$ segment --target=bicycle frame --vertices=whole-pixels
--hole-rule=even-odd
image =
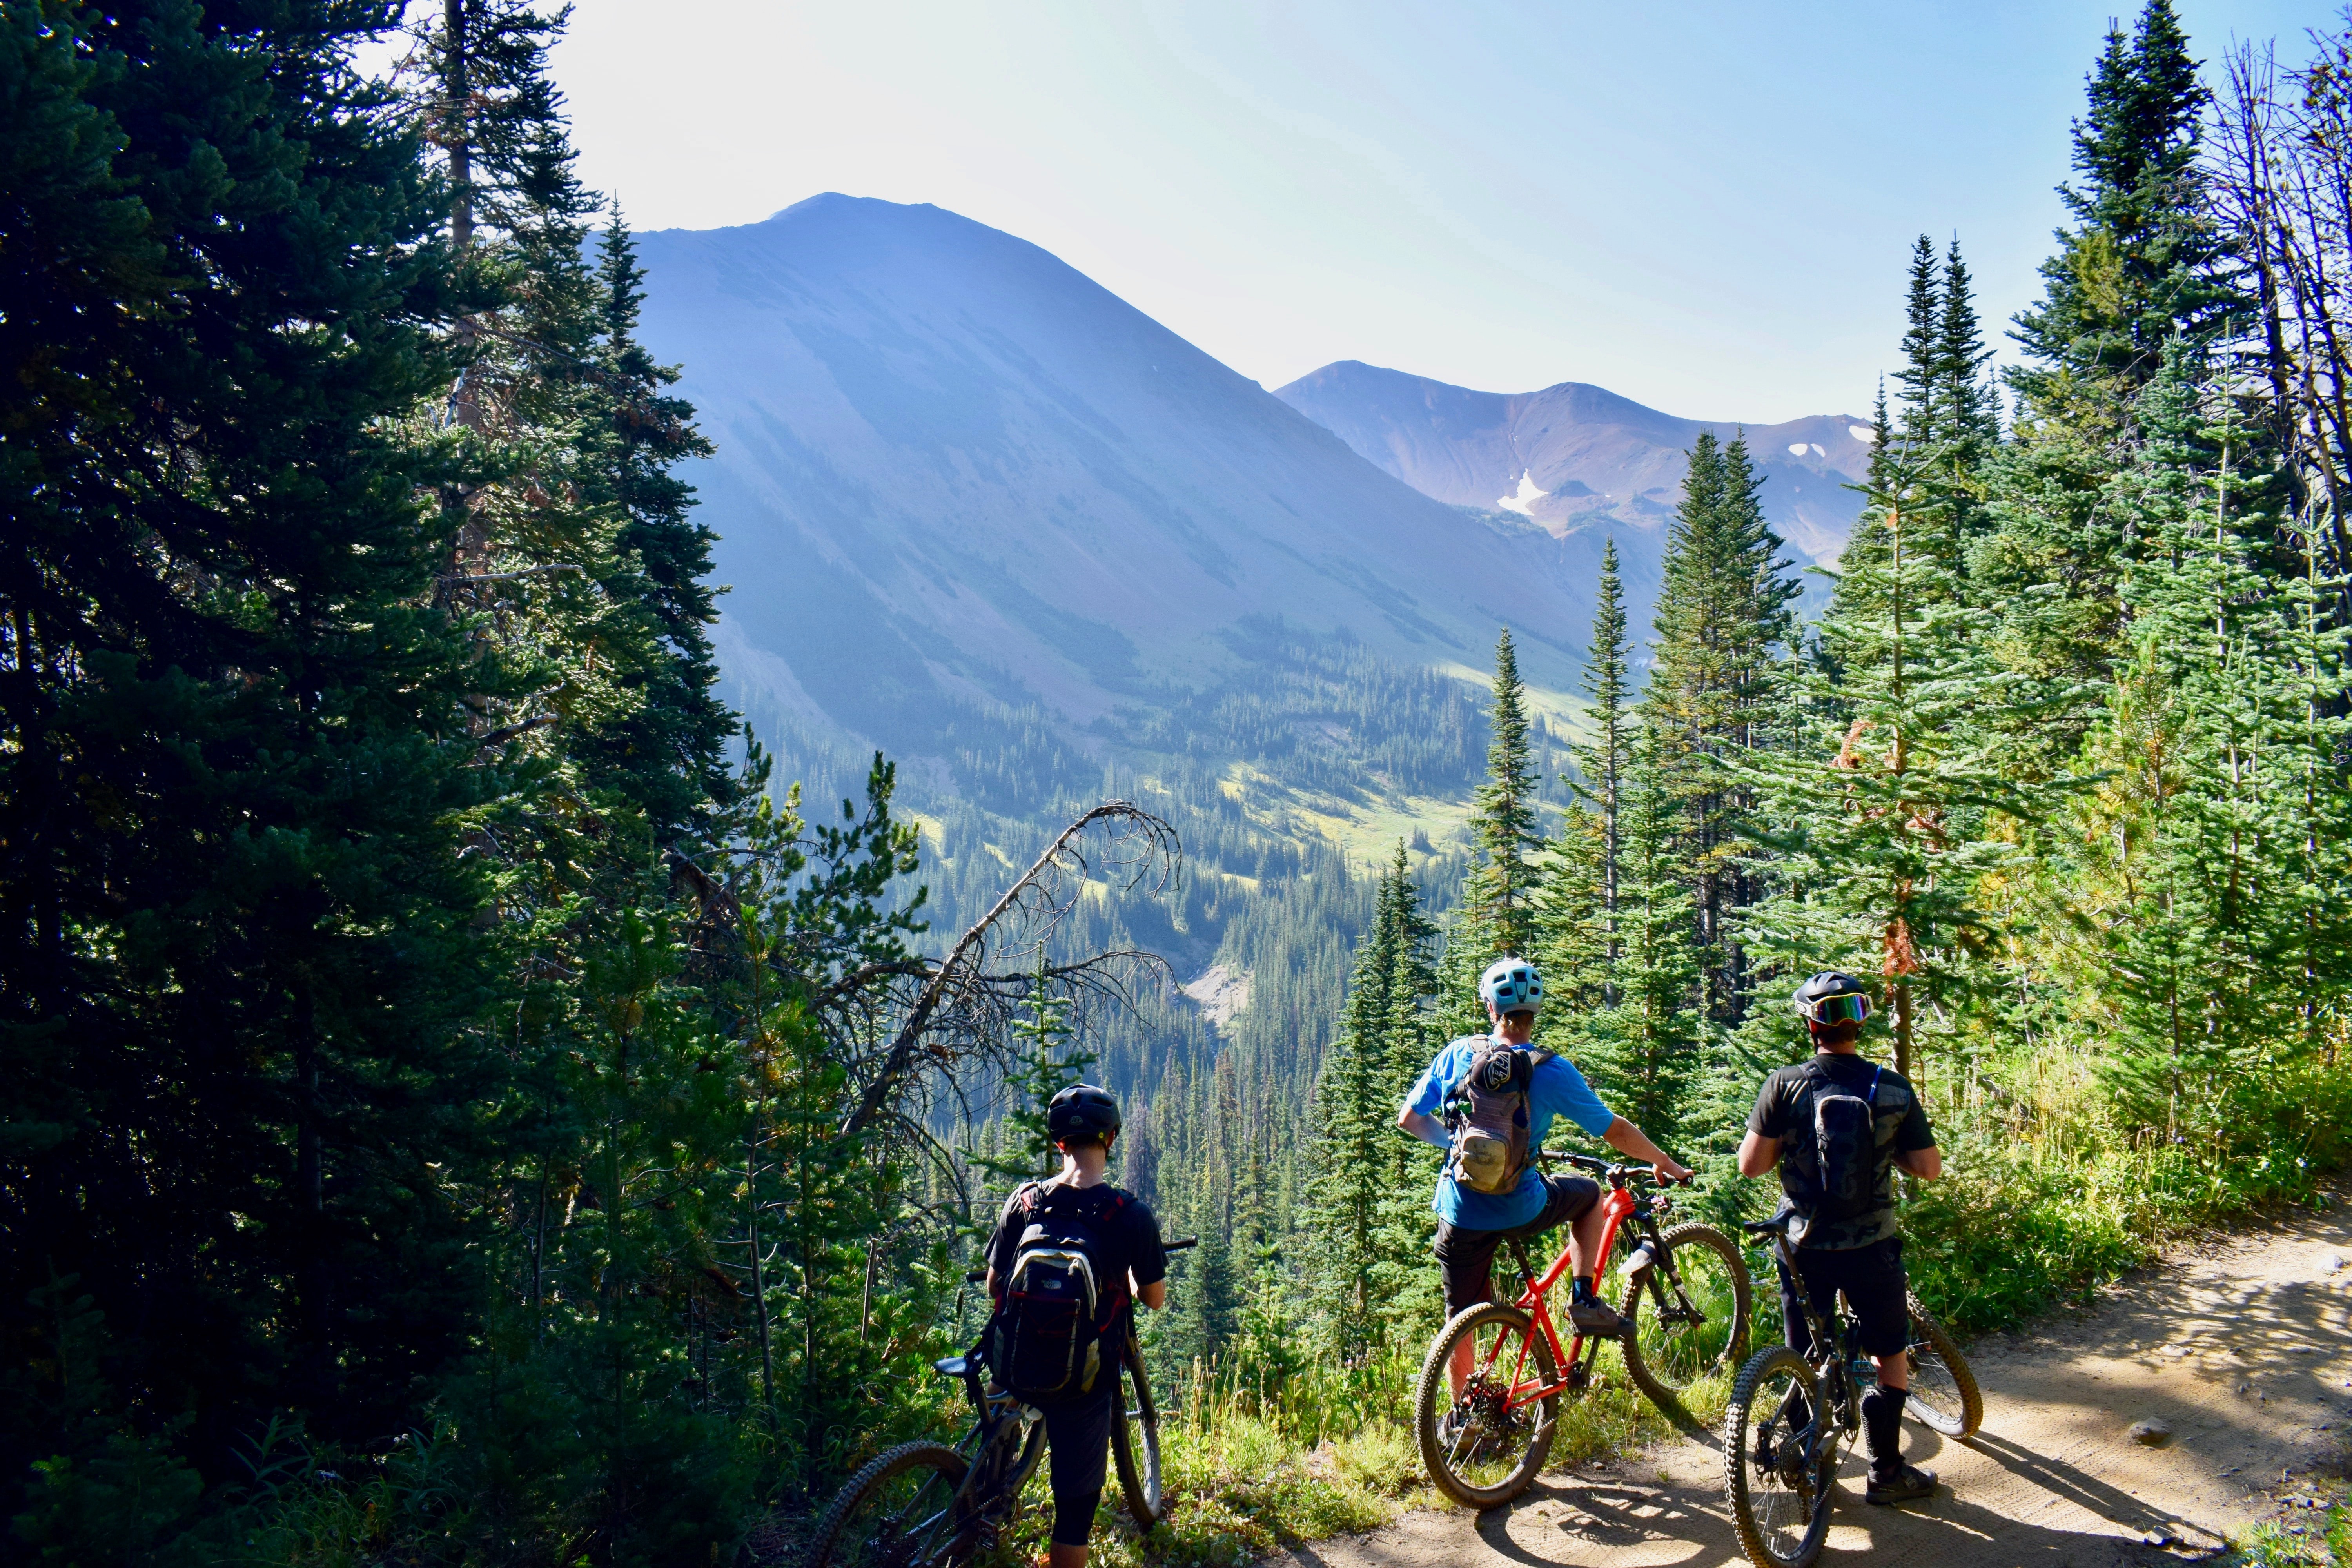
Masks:
[[[1526,1375],[1529,1340],[1524,1336],[1513,1336],[1518,1347],[1504,1403],[1507,1411],[1538,1403],[1582,1383],[1576,1368],[1587,1347],[1586,1335],[1575,1334],[1564,1351],[1548,1305],[1549,1293],[1573,1264],[1571,1247],[1565,1243],[1543,1277],[1528,1283],[1513,1304],[1528,1312],[1544,1337],[1559,1373],[1557,1380],[1547,1384]],[[1601,1200],[1603,1228],[1592,1264],[1596,1279],[1605,1276],[1619,1228],[1638,1209],[1639,1201],[1629,1188],[1612,1185]],[[1476,1374],[1492,1377],[1506,1341],[1499,1338]],[[1522,1245],[1515,1237],[1509,1245],[1525,1278],[1531,1274]]]

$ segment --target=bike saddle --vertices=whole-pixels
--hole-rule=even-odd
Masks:
[[[1785,1235],[1796,1216],[1793,1212],[1775,1215],[1768,1220],[1742,1222],[1741,1227],[1744,1232],[1751,1236]]]
[[[963,1378],[969,1373],[970,1368],[967,1357],[959,1355],[938,1360],[933,1363],[935,1370],[944,1376],[951,1378]]]

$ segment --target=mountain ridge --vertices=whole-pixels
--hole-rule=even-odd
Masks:
[[[909,754],[934,750],[940,725],[964,708],[1037,704],[1082,727],[1169,681],[1192,682],[1230,659],[1231,627],[1270,612],[1309,633],[1354,640],[1404,664],[1482,663],[1500,623],[1521,634],[1533,679],[1565,690],[1579,669],[1599,542],[1556,536],[1518,518],[1471,519],[1366,463],[1333,434],[1036,246],[940,209],[824,194],[754,226],[638,236],[649,284],[642,332],[655,353],[685,368],[680,386],[719,452],[691,467],[729,595],[719,641],[731,678],[767,693],[762,700]]]
[[[1432,498],[1476,510],[1518,512],[1559,536],[1599,529],[1652,534],[1661,531],[1679,496],[1683,455],[1702,430],[1726,440],[1745,432],[1767,517],[1808,563],[1833,560],[1861,505],[1846,488],[1867,468],[1869,422],[1850,416],[1819,415],[1768,425],[1688,419],[1663,413],[1591,384],[1566,382],[1519,395],[1482,392],[1353,360],[1332,363],[1274,391],[1276,395],[1339,436],[1356,453]]]

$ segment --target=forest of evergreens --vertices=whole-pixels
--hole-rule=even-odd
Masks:
[[[645,287],[621,216],[580,182],[547,55],[561,20],[518,0],[445,0],[374,75],[404,9],[381,1],[0,5],[0,1556],[38,1562],[715,1563],[886,1443],[950,1420],[950,1390],[925,1371],[978,1326],[962,1275],[977,1226],[1041,1154],[1038,1101],[1084,1070],[1128,1105],[1118,1173],[1201,1244],[1147,1342],[1171,1403],[1295,1447],[1387,1421],[1439,1309],[1426,1212],[1434,1153],[1393,1129],[1401,1090],[1475,1014],[1475,975],[1499,951],[1532,952],[1551,979],[1544,1031],[1623,1112],[1706,1173],[1694,1203],[1727,1214],[1768,1201],[1727,1160],[1760,1077],[1804,1048],[1783,999],[1803,973],[1843,966],[1880,989],[1870,1042],[1924,1088],[1953,1175],[1906,1200],[1920,1290],[1961,1326],[1998,1326],[2133,1264],[2166,1236],[2316,1188],[2347,1157],[2352,943],[2352,352],[2336,310],[2352,256],[2352,31],[2198,62],[2166,0],[2107,38],[2074,137],[2066,224],[1998,377],[1959,243],[1922,240],[1888,288],[1909,294],[1859,522],[1809,622],[1741,440],[1694,446],[1653,625],[1629,624],[1611,557],[1572,747],[1537,715],[1503,632],[1487,694],[1269,619],[1234,626],[1223,675],[1151,689],[1087,730],[1039,710],[960,710],[907,774],[831,735],[747,735],[719,685],[709,545],[679,467],[709,448],[635,329]],[[1414,836],[1367,858],[1327,829],[1351,804],[1466,803],[1469,854]],[[1213,963],[1249,979],[1249,1005],[1216,1024],[1176,990]]]

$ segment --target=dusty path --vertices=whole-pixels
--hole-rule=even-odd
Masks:
[[[1822,1563],[1900,1563],[1906,1568],[2089,1568],[2193,1560],[2303,1492],[2305,1471],[2331,1464],[2352,1426],[2352,1212],[2341,1203],[2152,1268],[2104,1293],[2095,1307],[1969,1347],[1987,1402],[1983,1432],[1966,1444],[1938,1438],[1906,1420],[1906,1457],[1937,1470],[1946,1488],[1930,1502],[1906,1510],[1867,1507],[1861,1500],[1862,1460],[1849,1455]],[[1723,1498],[1719,1447],[1711,1434],[1632,1459],[1551,1474],[1507,1510],[1415,1512],[1373,1536],[1321,1541],[1293,1554],[1302,1568],[1391,1568],[1516,1564],[1528,1568],[1708,1568],[1742,1563]],[[2168,1424],[2173,1436],[2159,1448],[2131,1441],[2126,1428],[2146,1418]],[[2151,1531],[2180,1541],[2163,1550],[2145,1543]]]

